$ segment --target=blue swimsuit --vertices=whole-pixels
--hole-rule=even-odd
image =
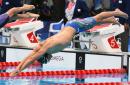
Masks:
[[[78,34],[79,31],[80,32],[82,32],[92,28],[92,27],[96,25],[97,22],[96,21],[93,17],[87,17],[89,18],[84,18],[82,19],[78,18],[68,21],[65,25],[65,27],[69,26],[74,28]]]

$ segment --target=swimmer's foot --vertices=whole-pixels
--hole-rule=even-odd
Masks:
[[[37,18],[41,15],[37,14],[31,13],[27,12],[27,15],[31,18]]]
[[[24,4],[22,7],[24,11],[35,9],[35,6],[33,5]]]
[[[117,19],[113,16],[114,17],[110,17],[110,21],[114,24],[116,24],[120,25],[119,20]]]
[[[119,14],[117,15],[123,18],[128,19],[128,14],[127,14],[123,12],[119,9],[115,9],[115,13],[116,12]]]

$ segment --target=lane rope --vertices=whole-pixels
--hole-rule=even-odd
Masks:
[[[92,74],[122,74],[126,73],[126,70],[124,69],[100,69],[98,70],[69,70],[55,71],[44,71],[30,72],[20,72],[18,76],[41,76],[56,75],[77,75]],[[9,72],[2,72],[1,74],[0,72],[0,77],[9,77]]]
[[[102,83],[86,83],[74,84],[56,84],[59,85],[130,85],[130,82],[104,82]]]
[[[53,75],[41,76],[28,76],[24,77],[26,76],[22,76],[8,77],[0,77],[0,80],[5,80],[9,79],[7,80],[12,79],[25,79],[38,80],[38,79],[41,80],[48,78],[54,78],[61,79],[74,78],[82,79],[91,78],[97,78],[102,77],[115,78],[123,78],[126,76],[122,74],[110,74],[112,75],[108,74],[101,74],[103,75],[99,74],[95,74],[93,75],[55,75],[57,76]]]

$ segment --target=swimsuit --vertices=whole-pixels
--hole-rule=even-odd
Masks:
[[[96,25],[97,22],[96,21],[93,17],[87,17],[89,18],[84,18],[82,19],[78,18],[68,21],[65,25],[66,28],[68,26],[74,28],[76,31],[76,33],[85,31],[92,28],[92,27]]]

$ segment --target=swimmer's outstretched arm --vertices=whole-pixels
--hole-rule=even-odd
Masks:
[[[40,51],[42,44],[43,43],[39,43],[35,49],[23,60],[22,60],[18,66],[17,66],[16,70],[13,71],[10,75],[10,76],[14,76],[18,74],[20,72],[25,68],[34,62],[34,60],[33,62],[34,58],[33,60],[29,58],[33,58],[31,57],[36,54],[39,49]],[[28,61],[31,60],[32,60],[33,61]],[[26,66],[23,65],[27,64],[26,65]]]

